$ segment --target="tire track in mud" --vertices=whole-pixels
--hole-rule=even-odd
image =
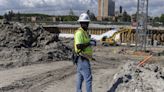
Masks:
[[[23,79],[16,81],[10,85],[5,87],[0,88],[0,92],[34,92],[38,91],[36,89],[39,87],[44,86],[49,84],[47,83],[50,83],[56,80],[61,80],[67,77],[68,76],[75,74],[75,70],[74,67],[70,66],[66,66],[68,67],[65,67],[58,69],[46,72],[47,73],[38,74],[40,75],[32,76],[33,77]],[[32,91],[35,90],[37,91]]]
[[[50,83],[53,83],[58,81],[62,82],[61,81],[66,79],[75,74],[76,74],[76,70],[75,67],[69,67],[69,68],[61,70],[59,68],[59,71],[62,71],[60,73],[56,74],[55,75],[53,78],[49,79],[47,78],[45,82],[44,80],[41,84],[40,82],[39,85],[32,86],[32,87],[28,89],[28,92],[39,92],[43,89],[46,88],[52,84]],[[94,65],[93,65],[92,69],[93,67],[93,73],[98,69],[105,69],[110,68],[112,67],[108,67],[110,66],[105,63],[101,63],[100,65],[100,62],[98,63]],[[52,72],[51,74],[53,75]],[[56,76],[57,75],[59,76]]]
[[[116,64],[116,62],[114,62],[111,64],[111,62],[107,62],[105,61],[105,62],[101,61],[98,60],[98,61],[93,61],[93,62],[91,61],[92,62],[92,72],[93,72],[93,74],[96,73],[97,70],[99,70],[99,69],[108,69],[111,68],[112,70],[113,68],[118,68],[119,64]],[[52,84],[58,82],[58,80],[53,81],[53,82],[49,83],[50,84],[43,88],[43,87],[40,87],[36,89],[40,89],[41,88],[41,90],[39,91],[38,90],[36,91],[36,90],[34,90],[30,92],[45,92],[42,89],[49,88],[49,86],[53,86],[54,84]],[[73,75],[68,76],[67,77],[63,79],[63,81],[66,80],[68,78]],[[76,72],[76,71],[75,71]],[[61,81],[60,81],[61,82]],[[42,90],[42,91],[41,91]]]
[[[57,69],[50,71],[34,76],[16,81],[10,85],[2,88],[0,88],[0,92],[39,92],[44,88],[48,87],[52,83],[57,81],[61,81],[68,78],[69,77],[77,73],[76,72],[75,66],[71,65],[66,67],[65,67],[58,69]],[[107,60],[103,61],[98,59],[97,61],[93,61],[92,64],[93,74],[96,70],[100,69],[117,68],[119,66],[120,62],[114,62],[109,59],[109,61],[106,57]]]
[[[65,79],[70,76],[74,75],[76,73],[75,69],[76,71],[75,67],[71,66],[67,66],[69,67],[66,67],[62,69],[58,69],[54,71],[50,72],[49,73],[48,77],[44,77],[46,78],[44,80],[40,80],[42,81],[40,82],[29,88],[28,87],[28,92],[40,92],[40,90],[52,83],[52,82],[60,80],[61,82],[64,78]]]
[[[68,81],[68,79],[73,79],[69,77],[75,77],[75,76],[70,76],[61,81],[55,81],[51,83],[50,85],[47,85],[45,88],[42,88],[42,90],[37,92],[53,92],[53,90],[55,90],[56,89],[56,92],[61,92],[59,90],[61,88],[61,89],[64,88],[64,87],[60,87],[60,86],[65,86],[65,87],[68,87],[68,86],[70,87],[73,88],[71,87],[72,83],[69,84],[69,82],[66,83],[66,81]],[[102,61],[100,62],[100,61],[94,61],[92,62],[92,74],[95,75],[100,70],[116,69],[117,70],[118,68],[117,68],[119,66],[118,64],[115,64],[113,65],[113,64],[110,64],[106,62],[103,62]],[[66,88],[65,90],[68,90],[71,92],[74,90],[70,89],[70,90]],[[74,79],[73,80],[71,80],[73,82],[73,81],[75,82]],[[67,92],[62,90],[62,92]],[[65,85],[64,83],[66,83]],[[70,91],[70,90],[72,90],[72,91]],[[60,82],[58,83],[58,82]],[[62,82],[64,82],[62,83]],[[59,85],[61,85],[59,86]],[[53,87],[53,86],[55,86]],[[116,65],[117,65],[117,66]],[[106,85],[107,86],[107,85]],[[59,87],[59,88],[58,88]],[[56,88],[57,88],[57,89]],[[33,92],[34,92],[34,91]]]

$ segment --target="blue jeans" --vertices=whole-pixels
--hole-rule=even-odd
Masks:
[[[86,87],[86,92],[92,92],[92,76],[90,62],[87,60],[80,59],[82,58],[80,57],[78,58],[77,67],[77,83],[76,88],[77,86],[77,91],[75,92],[82,92],[82,84],[85,79]]]

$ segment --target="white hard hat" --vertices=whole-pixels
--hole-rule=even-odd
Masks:
[[[90,22],[90,18],[89,18],[88,14],[84,13],[82,13],[79,18],[78,21],[79,22]]]

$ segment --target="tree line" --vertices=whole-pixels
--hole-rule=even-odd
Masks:
[[[23,19],[21,18],[34,17],[35,16],[39,19],[43,21],[49,20],[50,17],[56,17],[56,21],[77,21],[78,20],[78,16],[76,15],[75,14],[73,10],[71,8],[67,15],[59,16],[55,16],[43,14],[33,13],[26,13],[28,14],[24,13],[20,13],[18,12],[16,13],[11,10],[6,13],[2,16],[0,16],[0,19],[5,19],[7,21],[20,21]],[[86,12],[90,17],[92,21],[96,21],[96,18],[93,12],[90,12],[90,10],[87,10]]]
[[[7,21],[21,21],[22,19],[23,18],[35,16],[37,16],[37,18],[43,21],[47,21],[50,20],[49,17],[53,17],[54,16],[45,14],[31,13],[27,13],[29,14],[23,13],[16,12],[18,13],[16,13],[11,10],[12,11],[9,11],[3,15],[0,16],[0,19],[5,19]],[[137,19],[136,18],[136,14],[131,14],[133,15],[128,14],[124,9],[124,11],[121,15],[115,16],[115,19],[114,20],[110,18],[105,19],[102,21],[118,22],[129,22],[134,21],[135,23]],[[71,9],[70,9],[67,15],[59,16],[55,16],[57,17],[56,21],[76,21],[78,20],[78,16],[76,15],[75,14],[73,10]],[[158,17],[151,17],[149,16],[148,20],[149,18],[148,22],[154,26],[163,25],[164,25],[164,14],[160,14],[162,15]],[[90,17],[91,21],[97,21],[97,19],[94,13],[89,10],[86,11],[86,12]]]
[[[164,26],[164,14],[160,14],[162,15],[158,17],[154,17],[151,22],[153,22],[151,23],[155,26],[162,25]]]

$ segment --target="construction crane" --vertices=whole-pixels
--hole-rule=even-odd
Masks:
[[[138,0],[137,9],[137,21],[136,36],[136,42],[135,40],[136,44],[136,51],[140,50],[144,51],[142,50],[146,51],[147,37],[148,30],[147,29],[148,14],[148,0]]]

